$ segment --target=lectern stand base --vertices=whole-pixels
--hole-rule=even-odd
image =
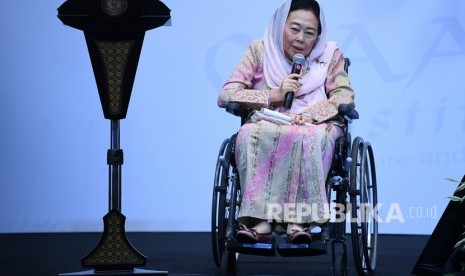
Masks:
[[[91,270],[79,272],[69,273],[61,273],[58,275],[62,276],[75,275],[87,276],[91,275],[108,276],[113,276],[117,275],[120,276],[141,275],[168,275],[168,271],[159,271],[140,269],[135,268],[134,270],[126,270],[104,271],[99,271]]]

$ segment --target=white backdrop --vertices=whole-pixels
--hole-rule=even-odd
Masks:
[[[321,0],[329,26],[329,37],[338,42],[345,55],[351,58],[350,74],[361,119],[355,123],[353,131],[373,144],[376,156],[381,220],[380,232],[428,234],[434,229],[455,187],[444,178],[461,179],[464,173],[465,151],[463,140],[465,132],[463,69],[465,62],[465,2],[458,0],[403,1],[397,0],[361,1],[337,1]],[[130,231],[208,231],[210,226],[211,195],[215,162],[221,141],[238,130],[239,120],[216,106],[218,92],[252,39],[261,38],[270,16],[282,0],[186,1],[163,0],[172,11],[172,25],[147,32],[142,51],[127,118],[121,122],[121,146],[125,153],[122,212],[127,216],[126,229]],[[0,32],[2,39],[0,58],[0,232],[44,232],[99,231],[103,229],[102,217],[108,212],[108,167],[106,163],[106,151],[110,145],[110,122],[104,119],[87,50],[82,32],[63,25],[58,19],[56,10],[65,0],[34,1],[25,0],[4,2],[0,11]]]

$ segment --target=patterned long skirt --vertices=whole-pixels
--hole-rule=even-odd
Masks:
[[[323,124],[307,126],[287,125],[279,125],[265,121],[244,124],[239,131],[236,142],[235,156],[238,169],[242,193],[242,202],[238,218],[254,218],[271,220],[287,223],[321,223],[329,220],[329,213],[325,185],[327,175],[331,165],[334,148],[335,140],[343,134],[339,126],[328,124]]]

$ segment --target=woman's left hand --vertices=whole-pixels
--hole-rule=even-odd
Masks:
[[[302,115],[298,115],[294,114],[293,116],[292,114],[292,119],[291,123],[294,125],[305,125],[303,124],[308,123],[313,124],[315,121],[313,119],[307,118]]]

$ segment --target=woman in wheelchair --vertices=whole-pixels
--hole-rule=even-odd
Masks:
[[[223,107],[232,102],[257,110],[265,108],[289,115],[292,120],[288,123],[265,120],[256,110],[240,129],[236,137],[235,157],[242,193],[242,201],[238,217],[241,227],[236,236],[237,240],[246,243],[271,242],[271,231],[287,233],[287,242],[292,243],[311,243],[310,229],[323,224],[329,220],[325,182],[330,168],[336,139],[343,134],[337,107],[342,104],[354,105],[354,93],[350,85],[348,76],[344,69],[344,58],[336,43],[327,39],[327,31],[323,13],[317,1],[313,0],[287,0],[276,10],[267,27],[263,39],[253,41],[248,48],[231,76],[224,85],[218,99],[218,106]],[[293,64],[293,56],[301,53],[306,59],[300,74],[290,74]],[[294,97],[291,108],[287,110],[283,107],[286,92],[292,92]]]

